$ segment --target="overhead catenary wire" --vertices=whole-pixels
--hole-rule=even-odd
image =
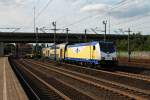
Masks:
[[[36,21],[37,21],[44,11],[49,5],[50,4],[51,4],[53,0],[49,0],[46,5],[42,8],[36,16],[35,19],[36,17]],[[68,25],[69,26],[71,26],[81,22],[88,19],[89,18],[90,18],[94,15],[89,15],[91,16],[87,16],[83,18],[82,18],[76,22]],[[122,1],[117,4],[117,5],[122,6],[120,5],[125,5],[127,3],[125,2],[130,0],[123,1],[125,0],[122,0]],[[39,0],[37,0],[37,4],[36,2],[35,6],[39,4],[38,3],[41,1]],[[118,7],[113,7],[116,9]],[[30,22],[29,21],[29,23],[30,23]],[[64,26],[64,28],[65,28],[65,27]]]
[[[149,17],[150,15],[150,14],[144,14],[146,15],[142,15],[135,17],[133,17],[124,21],[120,22],[115,24],[116,26],[124,24],[133,22],[137,22],[142,21],[139,19],[143,19],[145,17]]]
[[[89,16],[84,17],[70,24],[63,26],[63,28],[75,25],[76,24],[80,23],[92,17],[93,17],[93,15],[89,15]],[[115,5],[118,5],[116,6],[111,8],[111,10],[113,10],[123,6],[124,5],[128,4],[128,3],[132,1],[128,0],[123,1],[125,0],[123,0]],[[102,17],[103,17],[111,11],[108,11],[104,13],[103,16],[99,16]],[[134,1],[135,1],[136,0],[134,0]]]
[[[39,20],[38,19],[40,16],[49,5],[51,3],[52,3],[53,0],[49,0],[46,4],[39,12],[36,16],[35,14],[35,22],[33,23],[37,24],[35,23]],[[34,1],[33,10],[35,9],[36,10],[38,3],[39,5],[40,0],[37,0],[36,4]],[[27,22],[30,24],[34,21],[31,19]],[[22,29],[26,27],[22,26],[19,28]],[[36,12],[35,13],[36,15]],[[34,27],[34,29],[35,29],[35,28]]]
[[[70,24],[63,26],[63,28],[64,28],[75,25],[84,21],[88,19],[93,17],[93,15],[89,15],[89,16],[84,17]],[[121,0],[123,1],[119,2],[116,6],[111,9],[111,10],[119,8],[125,6],[127,6],[128,3],[132,1],[130,0]],[[37,17],[37,19],[41,16],[45,9],[49,6],[49,2],[54,0],[49,0],[45,6],[40,10],[36,17]],[[105,16],[108,12],[106,12],[104,16],[100,17],[99,19]],[[134,20],[135,19],[131,20],[133,23]],[[38,0],[36,1],[41,1],[39,0]],[[115,25],[117,25],[116,23]],[[134,1],[135,1],[136,0],[134,0]],[[137,20],[136,19],[136,21],[137,21]],[[124,23],[123,22],[123,24],[124,24]]]
[[[46,5],[42,8],[36,16],[36,21],[40,16],[40,14],[41,16],[44,11],[45,10],[46,10],[48,6],[52,3],[53,0],[49,0]]]
[[[143,23],[137,23],[140,21],[142,21],[140,20],[146,17],[149,17],[150,15],[148,14],[145,15],[143,16],[144,15],[140,16],[139,16],[135,18],[131,18],[131,19],[124,22],[117,24],[112,25],[116,27],[118,26],[119,27],[123,27],[122,25],[127,25],[128,23],[128,26],[124,26],[125,27],[128,27],[129,25],[129,23],[131,23],[130,27],[137,29],[138,27],[138,29],[141,28],[145,29],[148,27],[145,27],[145,22],[146,23],[149,23],[146,21],[141,22]],[[134,21],[134,25],[133,23]],[[143,24],[144,24],[143,26],[142,24]],[[120,28],[120,29],[121,29],[122,28]]]

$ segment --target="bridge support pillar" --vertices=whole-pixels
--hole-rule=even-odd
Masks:
[[[4,43],[2,42],[0,42],[0,56],[4,56]]]

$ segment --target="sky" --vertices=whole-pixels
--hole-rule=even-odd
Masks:
[[[124,31],[127,31],[130,27],[132,32],[140,32],[143,34],[150,34],[150,0],[0,0],[0,28],[20,28],[20,30],[15,31],[18,32],[33,32],[34,30],[34,8],[35,6],[36,26],[40,28],[44,27],[53,28],[52,23],[55,20],[57,24],[57,28],[62,29],[69,28],[71,33],[82,33],[86,28],[88,31],[88,33],[99,34],[103,34],[104,28],[104,26],[103,21],[107,21],[107,34],[128,34]],[[14,31],[14,29],[0,29],[0,31]],[[66,32],[63,30],[61,30],[57,32]],[[48,31],[44,30],[47,32],[53,32],[49,30]]]

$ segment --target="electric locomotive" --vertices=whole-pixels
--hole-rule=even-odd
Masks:
[[[67,61],[71,61],[78,62],[82,64],[86,64],[99,65],[104,65],[111,64],[116,65],[117,63],[117,57],[116,48],[114,44],[112,43],[114,42],[109,42],[97,41],[93,41],[95,42],[83,43],[79,43],[72,45],[68,45],[66,50],[65,53],[65,60]]]

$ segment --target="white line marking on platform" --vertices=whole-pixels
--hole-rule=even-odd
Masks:
[[[4,62],[2,63],[4,63],[3,67],[4,65],[3,76],[4,80],[2,81],[4,81],[3,92],[3,100],[7,100],[7,94],[6,81],[6,59],[4,57]]]

